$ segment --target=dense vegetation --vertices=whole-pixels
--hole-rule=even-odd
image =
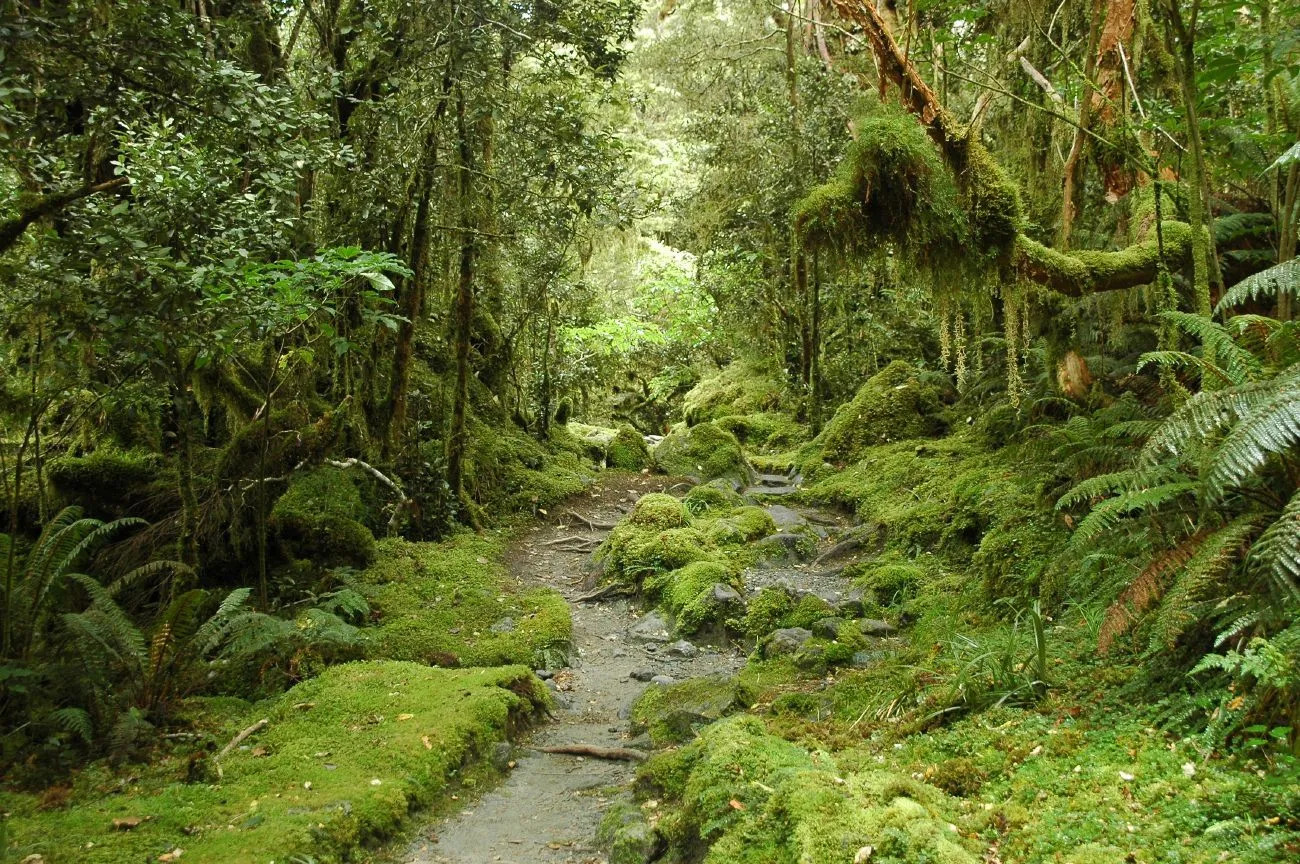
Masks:
[[[680,635],[741,640],[755,653],[717,712],[740,714],[698,730],[664,719],[665,691],[652,689],[633,714],[664,752],[641,768],[636,795],[655,804],[653,854],[684,861],[1259,861],[1292,860],[1300,846],[1300,272],[1300,6],[1289,0],[963,3],[551,0],[60,0],[0,6],[0,811],[0,859],[169,860],[180,839],[199,860],[246,861],[250,851],[334,861],[391,834],[412,807],[433,805],[494,741],[547,706],[546,689],[527,670],[565,665],[572,625],[563,597],[515,583],[502,563],[509,532],[549,513],[608,469],[687,477],[681,496],[644,496],[593,556],[602,581],[665,611]],[[852,514],[851,608],[772,585],[744,599],[748,568],[807,560],[819,537],[778,527],[747,489],[762,471],[800,478],[799,501]],[[251,751],[223,746],[263,717],[273,736]],[[279,795],[316,788],[314,806]],[[640,802],[612,821],[646,819]],[[332,741],[321,717],[350,731]]]

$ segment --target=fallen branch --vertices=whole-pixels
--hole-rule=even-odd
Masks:
[[[390,489],[399,499],[387,526],[390,535],[395,534],[400,515],[411,506],[411,500],[397,482],[381,472],[373,466],[359,459],[353,457],[345,460],[325,459],[326,464],[343,469],[355,467],[365,471]]]
[[[568,515],[587,525],[590,530],[611,530],[616,527],[616,523],[612,523],[598,522],[588,518],[571,509],[566,511],[566,515]]]
[[[269,723],[269,719],[261,719],[238,733],[218,754],[216,758],[218,760],[222,759],[242,743],[249,737],[265,728]]]
[[[540,752],[567,755],[588,756],[593,758],[628,761],[643,761],[648,758],[647,754],[638,750],[627,748],[615,748],[578,744],[576,745],[562,745],[539,747],[532,748]]]
[[[541,543],[544,546],[553,546],[575,542],[600,544],[601,540],[597,538],[578,536],[574,536],[564,537]]]

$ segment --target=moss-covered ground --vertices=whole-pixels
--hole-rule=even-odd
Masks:
[[[461,534],[436,544],[390,539],[378,542],[376,561],[354,580],[369,601],[372,621],[362,629],[366,661],[331,667],[278,697],[254,704],[231,698],[193,699],[181,707],[189,731],[163,742],[147,764],[99,762],[72,776],[70,784],[42,794],[0,792],[0,809],[7,813],[7,861],[40,854],[46,864],[75,861],[98,862],[154,861],[180,848],[186,860],[227,864],[354,860],[355,851],[391,836],[410,812],[438,804],[445,792],[475,768],[485,748],[528,721],[548,697],[529,669],[566,663],[572,624],[567,604],[555,591],[521,588],[502,564],[505,536]],[[243,728],[263,718],[270,724],[217,764],[214,755]],[[115,830],[114,820],[138,820],[136,828]]]
[[[267,718],[268,726],[222,760],[219,776],[211,756],[202,776],[186,782],[193,744],[179,745],[149,765],[115,772],[102,765],[80,773],[65,799],[45,808],[37,795],[2,794],[0,804],[8,814],[9,854],[14,861],[36,854],[49,864],[174,860],[179,849],[186,860],[246,864],[308,860],[319,862],[351,860],[352,852],[390,835],[412,810],[432,804],[485,748],[528,719],[545,701],[545,691],[527,668],[517,666],[462,670],[434,669],[410,662],[358,662],[332,668],[269,703],[250,705],[232,700],[193,708],[200,739],[223,743],[244,725]],[[114,830],[119,825],[139,824],[128,830]]]

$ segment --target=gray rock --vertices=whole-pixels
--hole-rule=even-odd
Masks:
[[[856,618],[862,615],[864,611],[864,592],[860,589],[854,588],[847,591],[838,602],[833,604],[838,615],[849,618]]]
[[[802,628],[782,628],[774,631],[767,636],[762,645],[762,656],[766,658],[796,654],[813,635],[809,630]]]
[[[817,621],[812,624],[811,629],[812,634],[816,637],[831,640],[838,639],[840,628],[845,622],[844,618],[836,617],[827,617]]]
[[[794,664],[800,669],[806,671],[823,671],[826,666],[826,649],[824,645],[818,644],[809,644],[800,649],[794,656]]]
[[[661,842],[645,813],[629,796],[624,796],[610,806],[602,820],[598,834],[598,843],[606,853],[609,864],[648,864],[656,858],[660,850]]]
[[[740,594],[732,587],[724,583],[715,583],[712,587],[712,595],[714,602],[721,604],[741,603],[743,600]]]
[[[806,519],[800,514],[791,508],[781,505],[771,505],[764,508],[772,518],[780,532],[806,524]]]
[[[534,674],[539,678],[543,680],[548,680],[554,677],[554,673],[552,670],[543,668],[544,669],[537,669]]]
[[[639,669],[631,672],[629,677],[634,680],[644,682],[649,682],[655,677],[655,673],[649,669]]]
[[[695,657],[700,653],[698,647],[686,640],[682,639],[671,644],[666,650],[669,655],[676,656],[688,659]]]
[[[659,674],[661,675],[654,675],[651,679],[651,683],[664,686],[676,683],[676,680],[671,676]]]
[[[502,634],[515,632],[517,628],[516,622],[510,617],[505,617],[492,625],[489,629],[494,633]]]
[[[882,638],[894,635],[898,630],[886,621],[879,619],[861,619],[856,622],[860,632],[867,636],[878,638]]]
[[[852,668],[863,669],[868,668],[880,662],[885,657],[885,652],[861,650],[854,653],[851,658],[849,664]]]
[[[670,641],[667,621],[657,613],[652,612],[647,614],[629,629],[629,636],[634,639],[645,642],[656,642],[665,643]]]
[[[509,764],[512,758],[513,748],[508,742],[497,742],[492,749],[490,759],[491,763],[496,770],[503,772],[509,769]]]

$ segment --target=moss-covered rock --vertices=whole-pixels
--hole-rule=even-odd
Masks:
[[[734,361],[715,375],[704,378],[687,393],[683,400],[683,413],[687,423],[691,425],[728,416],[747,415],[777,411],[785,403],[785,389],[778,376],[762,363],[745,359]]]
[[[132,497],[145,492],[162,474],[162,459],[155,454],[142,450],[121,450],[110,447],[101,447],[83,456],[62,456],[51,459],[45,466],[45,475],[53,491],[63,502],[83,506],[91,512],[114,516],[122,514]]]
[[[712,520],[707,523],[706,534],[717,545],[739,545],[759,540],[775,532],[776,528],[774,520],[763,508],[755,506],[742,506]]]
[[[746,485],[752,480],[752,471],[735,436],[710,421],[692,427],[680,426],[673,429],[655,449],[653,455],[655,466],[664,473],[675,476],[691,477],[702,481],[723,478],[737,485]]]
[[[683,634],[693,634],[709,624],[724,624],[727,614],[736,612],[735,604],[717,596],[720,592],[715,591],[715,586],[721,585],[737,590],[743,587],[742,580],[718,561],[700,560],[646,581],[647,591],[658,597],[661,603],[674,617],[676,629]]]
[[[606,460],[607,467],[615,469],[639,471],[647,466],[650,460],[650,452],[643,436],[628,424],[622,424],[608,446]]]
[[[935,436],[944,432],[944,425],[939,415],[941,405],[937,389],[920,381],[914,368],[902,361],[895,361],[862,385],[853,400],[840,406],[821,435],[822,459],[834,463],[850,463],[860,458],[867,447],[894,441]]]
[[[745,616],[741,624],[741,629],[745,634],[755,638],[761,637],[778,628],[794,607],[794,602],[789,592],[778,586],[765,586],[749,602]]]
[[[686,741],[695,737],[697,730],[733,712],[742,710],[748,706],[752,696],[738,681],[722,673],[666,685],[652,684],[632,706],[630,717],[634,731],[647,731],[656,747]]]
[[[629,796],[624,795],[612,802],[605,812],[598,829],[597,842],[606,853],[608,864],[648,864],[655,859],[661,843],[644,810]]]
[[[722,428],[732,433],[743,445],[754,451],[775,452],[791,450],[808,441],[811,437],[808,427],[795,421],[790,415],[782,413],[758,413],[754,414],[723,416],[714,421]]]
[[[686,527],[691,524],[691,516],[684,504],[673,496],[662,493],[653,493],[642,496],[637,502],[625,521],[631,525],[659,530]]]
[[[367,513],[359,491],[346,470],[327,466],[295,474],[286,492],[273,504],[268,523],[273,535],[287,556],[294,559],[308,559],[322,566],[366,566],[375,558],[375,538],[362,522]]]
[[[692,515],[697,516],[729,510],[742,506],[743,500],[730,483],[724,480],[713,480],[692,488],[685,497],[684,504]]]

